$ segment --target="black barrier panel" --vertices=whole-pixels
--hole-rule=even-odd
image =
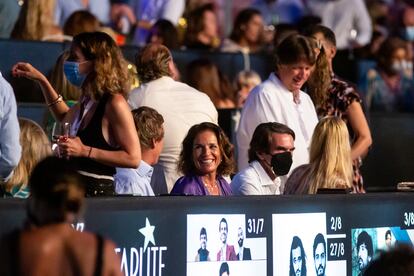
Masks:
[[[316,269],[325,271],[327,275],[358,275],[361,269],[374,258],[379,252],[398,242],[412,244],[414,236],[414,195],[409,193],[392,193],[388,194],[342,195],[292,196],[269,196],[214,198],[216,197],[185,197],[135,198],[127,197],[87,200],[87,211],[82,222],[73,226],[81,231],[95,231],[115,241],[117,245],[116,251],[122,261],[121,269],[127,275],[218,275],[221,266],[226,263],[230,270],[230,275],[289,275],[289,269],[307,271],[307,275],[316,275]],[[24,215],[24,200],[0,200],[0,233],[5,233],[22,224]],[[365,256],[360,240],[364,242],[371,256]],[[238,260],[242,255],[244,260]]]

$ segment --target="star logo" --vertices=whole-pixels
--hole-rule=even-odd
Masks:
[[[146,220],[146,225],[138,231],[145,237],[144,244],[144,253],[150,241],[154,246],[155,244],[155,242],[153,233],[155,229],[155,226],[151,225],[147,217]]]

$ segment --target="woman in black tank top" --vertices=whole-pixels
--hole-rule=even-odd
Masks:
[[[129,88],[127,65],[119,48],[110,36],[101,32],[94,32],[90,33],[82,33],[74,37],[68,59],[64,63],[64,73],[69,82],[81,88],[82,93],[79,103],[70,109],[42,73],[29,64],[20,62],[13,66],[12,72],[15,77],[25,77],[37,81],[41,87],[48,107],[58,121],[72,123],[69,137],[59,137],[58,142],[61,155],[65,158],[73,158],[79,164],[79,172],[86,177],[87,185],[86,193],[88,196],[113,195],[114,191],[113,177],[116,167],[137,168],[141,159],[139,140],[134,125],[132,116],[125,98]]]

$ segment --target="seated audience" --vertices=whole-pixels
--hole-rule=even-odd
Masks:
[[[231,187],[234,195],[278,195],[283,193],[283,187],[287,178],[283,177],[289,172],[292,162],[292,153],[294,150],[294,144],[295,134],[290,128],[282,124],[269,122],[258,125],[253,134],[248,153],[249,157],[249,166],[245,169],[235,175],[231,183]]]
[[[409,276],[414,276],[414,251],[412,245],[404,244],[399,244],[393,248],[388,251],[381,252],[379,256],[370,263],[363,273],[363,276],[402,276],[400,275]]]
[[[27,198],[29,195],[28,182],[30,174],[39,161],[52,154],[51,144],[43,129],[38,124],[31,120],[23,118],[19,118],[20,130],[20,142],[22,149],[22,156],[17,166],[13,171],[13,175],[9,180],[5,182],[5,196],[9,196],[19,198]]]
[[[47,79],[41,72],[28,63],[20,62],[13,66],[12,72],[15,77],[24,77],[34,80],[41,86],[44,97],[50,110],[59,122],[71,124],[69,137],[60,136],[58,140],[60,151],[64,157],[73,158],[79,164],[80,172],[88,178],[86,190],[88,196],[115,195],[115,189],[113,178],[117,167],[137,168],[141,159],[139,139],[135,129],[133,119],[128,107],[125,97],[129,90],[127,66],[120,49],[108,34],[100,32],[80,33],[73,39],[68,60],[64,62],[64,72],[68,80],[82,91],[80,101],[69,109],[62,96],[56,92]]]
[[[179,48],[179,43],[178,32],[175,26],[169,21],[165,19],[160,19],[151,27],[149,35],[147,39],[147,43],[153,43],[163,45],[167,47],[167,48],[171,50],[175,50]]]
[[[198,90],[207,94],[217,109],[235,108],[235,104],[234,97],[233,88],[227,77],[223,75],[219,68],[212,62],[208,59],[204,58],[200,58],[193,61],[188,64],[187,69],[187,83],[191,86]]]
[[[407,111],[414,111],[414,86],[412,62],[408,59],[406,43],[397,37],[392,37],[385,40],[381,45],[377,54],[377,68],[369,70],[362,88],[365,93],[367,106],[370,111],[400,112]]]
[[[109,24],[110,16],[110,0],[81,0],[83,1],[77,0],[70,1],[64,0],[55,0],[56,4],[55,3],[54,17],[55,23],[62,27],[63,27],[68,18],[75,12],[81,10],[86,10],[93,14],[102,24]]]
[[[77,173],[71,161],[54,157],[48,157],[39,163],[34,169],[29,181],[29,188],[31,192],[27,206],[27,228],[20,230],[16,230],[4,236],[0,242],[0,258],[2,262],[0,269],[0,275],[122,275],[120,261],[115,252],[115,245],[110,241],[103,238],[99,235],[86,232],[79,232],[74,229],[71,224],[76,223],[84,207],[84,188],[82,176]]]
[[[29,1],[24,1],[20,11],[19,16],[16,22],[13,30],[10,37],[14,39],[31,40],[41,40],[56,41],[60,42],[64,40],[62,29],[53,22],[53,15],[54,1],[46,0],[31,0]]]
[[[90,12],[86,10],[79,10],[72,13],[66,21],[63,27],[64,34],[68,36],[73,37],[78,34],[84,32],[92,32],[100,30],[100,23],[98,19]]]
[[[114,177],[116,190],[117,194],[131,194],[139,196],[154,196],[154,193],[150,183],[153,172],[153,165],[157,163],[163,146],[164,131],[163,127],[164,119],[157,111],[152,108],[144,106],[142,106],[132,111],[133,116],[136,129],[139,137],[141,149],[141,155],[142,159],[138,168],[137,169],[123,168],[117,168],[117,172]]]
[[[218,114],[213,104],[207,95],[183,83],[173,79],[175,67],[171,53],[165,46],[151,43],[144,47],[138,54],[136,60],[136,65],[141,86],[131,92],[128,101],[129,105],[133,109],[143,106],[147,106],[153,108],[162,115],[165,121],[164,126],[165,133],[164,144],[159,161],[155,167],[153,178],[158,183],[167,185],[168,192],[170,192],[176,180],[181,176],[177,171],[177,164],[179,157],[183,140],[190,127],[201,122],[211,122],[217,124],[218,118]]]
[[[309,164],[303,165],[295,169],[287,180],[285,187],[284,194],[316,194],[318,190],[322,188],[329,189],[352,189],[352,165],[349,135],[347,128],[343,120],[337,117],[329,116],[320,120],[315,129],[310,146],[310,159]]]
[[[178,165],[178,169],[185,175],[177,180],[170,194],[181,195],[179,194],[192,195],[205,195],[228,196],[232,194],[231,188],[223,176],[229,176],[234,171],[233,148],[222,129],[213,123],[206,122],[192,126],[189,130],[182,144],[182,148]]]
[[[175,25],[177,25],[184,11],[185,5],[185,0],[174,0],[152,1],[130,0],[130,4],[133,8],[133,10],[136,20],[131,24],[135,25],[135,31],[133,41],[134,44],[141,47],[145,46],[148,35],[151,28],[156,21],[160,19],[166,19]],[[127,14],[122,11],[121,12],[122,16]]]
[[[17,117],[17,105],[13,89],[0,72],[0,149],[0,183],[7,180],[11,177],[13,169],[17,166],[21,156],[21,147],[19,141],[19,125]]]
[[[225,39],[221,47],[221,51],[226,52],[236,52],[251,53],[255,53],[262,50],[263,44],[263,19],[261,14],[258,10],[251,8],[246,8],[239,13],[236,17],[234,24],[233,29],[230,35],[229,39]]]
[[[187,28],[185,34],[184,41],[184,45],[189,49],[212,50],[218,47],[220,42],[219,38],[218,29],[218,25],[216,15],[213,4],[209,3],[204,5],[203,5],[190,12],[187,18]]]
[[[237,106],[238,108],[242,108],[249,94],[252,90],[255,87],[261,83],[261,78],[258,73],[252,70],[241,70],[237,75],[235,79],[235,85],[237,93],[236,99]]]

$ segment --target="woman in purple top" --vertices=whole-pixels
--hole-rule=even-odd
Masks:
[[[182,148],[178,165],[178,169],[185,175],[177,180],[170,194],[201,195],[212,195],[225,196],[232,195],[231,189],[228,183],[222,176],[231,174],[234,170],[233,147],[223,131],[220,127],[212,123],[205,122],[191,127],[183,142]]]

